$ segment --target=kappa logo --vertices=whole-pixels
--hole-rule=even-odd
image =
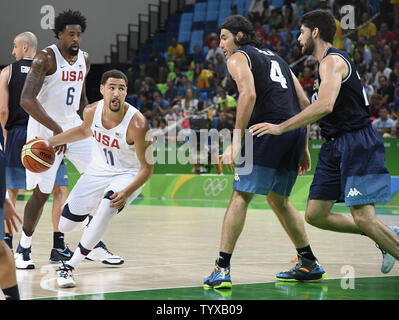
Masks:
[[[360,191],[355,188],[350,188],[350,192],[349,190],[347,197],[354,197],[359,195],[363,195]]]
[[[240,179],[238,173],[235,173],[234,180],[236,181],[240,181]]]

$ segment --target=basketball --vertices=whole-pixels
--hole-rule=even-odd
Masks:
[[[26,169],[32,172],[37,173],[43,172],[47,170],[51,167],[54,162],[55,158],[55,152],[53,147],[49,146],[46,141],[37,139],[33,139],[26,143],[23,147],[21,153],[21,159],[22,163]]]

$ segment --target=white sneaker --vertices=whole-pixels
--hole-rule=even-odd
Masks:
[[[383,260],[381,268],[381,272],[385,274],[390,272],[394,265],[396,260],[394,257],[385,251],[381,249],[383,256]],[[389,226],[389,228],[393,231],[399,236],[399,227],[393,226]]]
[[[27,248],[24,248],[19,244],[17,249],[14,255],[16,268],[19,269],[35,269],[35,265],[32,259],[30,254],[31,252],[31,247]]]
[[[96,246],[86,257],[86,259],[93,261],[100,261],[105,264],[112,265],[120,265],[124,263],[124,259],[118,256],[113,254],[106,248],[105,244],[101,241],[96,245]]]
[[[76,286],[76,282],[74,281],[72,273],[73,267],[70,266],[62,262],[62,267],[61,265],[59,269],[57,269],[58,275],[57,279],[57,283],[60,288],[71,288]]]

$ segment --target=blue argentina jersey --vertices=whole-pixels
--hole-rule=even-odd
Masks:
[[[329,47],[326,51],[323,58],[329,55],[337,55],[344,59],[348,66],[349,71],[347,76],[342,81],[340,91],[334,105],[332,113],[331,113],[319,120],[322,136],[326,138],[336,138],[344,133],[361,129],[369,125],[371,121],[371,117],[369,109],[369,105],[365,91],[361,83],[359,75],[355,68],[354,64],[345,51],[339,50],[335,47]],[[321,83],[320,75],[318,73],[318,82]],[[317,100],[317,91],[315,97]]]
[[[244,45],[236,51],[243,53],[247,58],[249,66],[253,75],[256,92],[256,100],[253,112],[249,122],[248,127],[254,124],[272,120],[286,120],[295,115],[301,111],[291,74],[288,64],[279,56],[270,50],[264,49],[259,49],[253,46],[248,45]]]

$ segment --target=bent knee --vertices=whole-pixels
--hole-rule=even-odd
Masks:
[[[69,206],[70,205],[66,204],[63,209],[61,218],[60,219],[58,227],[60,231],[64,233],[69,232],[76,230],[82,229],[86,224],[87,226],[88,215],[78,215],[74,214],[70,211]]]

